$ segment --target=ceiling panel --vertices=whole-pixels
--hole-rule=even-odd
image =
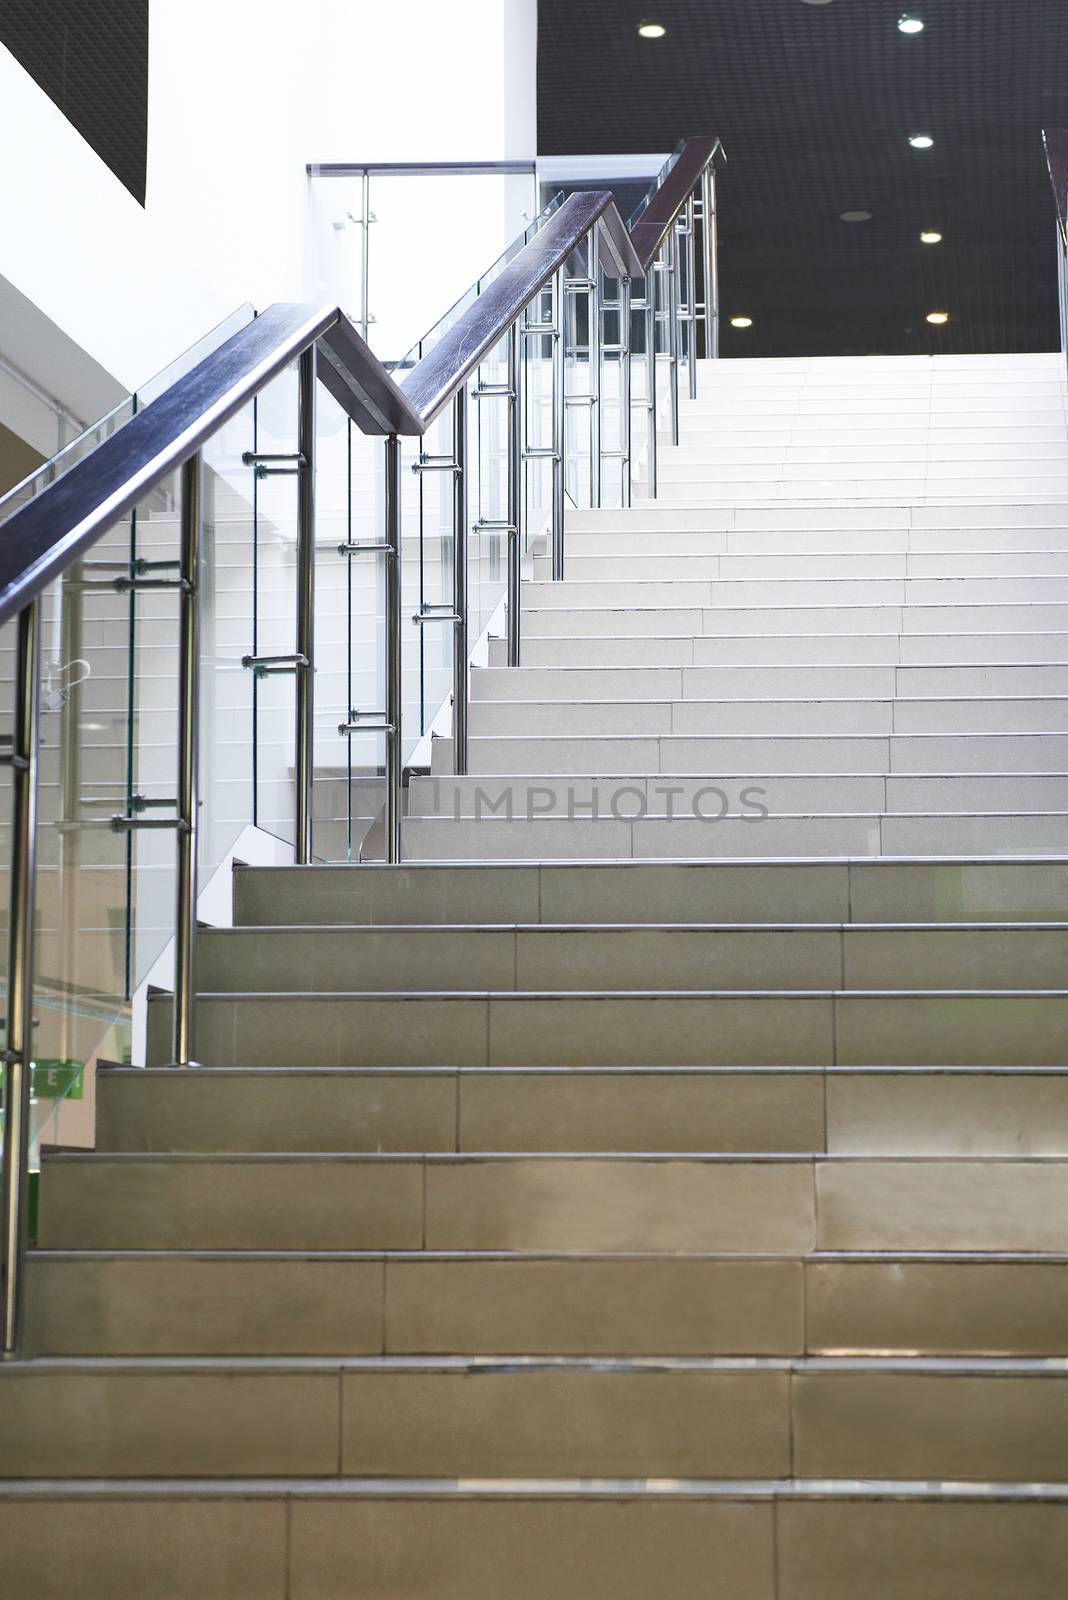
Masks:
[[[1041,147],[1042,126],[1068,126],[1068,0],[846,0],[815,5],[794,0],[539,0],[538,149],[546,154],[627,152],[664,149],[689,133],[716,132],[729,155],[719,181],[723,315],[750,314],[755,326],[745,334],[725,328],[723,353],[760,355],[1044,350],[1058,345],[1053,205]],[[668,33],[658,42],[639,39],[636,26],[642,19],[662,21]],[[925,32],[907,37],[895,26],[904,9],[926,21]],[[953,319],[944,330],[927,326],[926,312],[945,309]],[[936,144],[927,152],[910,149],[908,135],[930,133]],[[933,228],[944,233],[943,245],[923,246],[918,233]],[[870,210],[870,223],[843,223],[845,210]]]

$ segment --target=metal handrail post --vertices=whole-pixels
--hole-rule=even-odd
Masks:
[[[704,294],[705,348],[706,358],[717,359],[719,355],[719,316],[718,249],[715,171],[710,162],[702,176],[702,224],[705,286]]]
[[[523,490],[523,468],[522,347],[518,323],[513,323],[508,336],[509,404],[507,536],[507,657],[509,666],[518,667],[520,660],[521,636],[521,562],[523,550],[522,530],[524,521],[525,497]]]
[[[602,494],[601,417],[602,385],[602,303],[599,230],[596,226],[590,231],[588,260],[590,288],[588,292],[588,349],[590,392],[592,399],[590,410],[590,507],[600,507]]]
[[[199,758],[199,668],[200,552],[203,516],[203,458],[198,450],[182,467],[178,692],[178,741],[173,1058],[174,1066],[185,1067],[193,1064],[195,980],[194,976],[198,867]]]
[[[657,329],[656,300],[658,292],[658,277],[651,262],[646,274],[645,304],[647,379],[648,439],[649,465],[649,496],[656,498],[658,487],[657,348],[658,338]]]
[[[454,773],[461,776],[467,772],[468,748],[468,496],[467,473],[467,383],[456,394],[453,404],[454,416],[454,478],[453,530],[454,542],[453,598],[454,624],[453,699],[453,735]]]
[[[398,435],[390,435],[385,442],[384,542],[388,547],[385,553],[385,689],[386,753],[385,858],[388,864],[398,864],[401,858],[402,725],[401,534],[401,455]]]
[[[621,502],[624,509],[632,504],[631,448],[632,444],[631,407],[631,278],[624,275],[620,280],[619,303],[620,383],[620,446],[622,454],[621,473]]]
[[[564,268],[560,267],[555,276],[553,290],[552,383],[552,574],[554,581],[562,580],[564,575],[564,513],[565,503],[566,309],[567,297],[564,285]]]
[[[679,446],[679,394],[680,334],[679,312],[680,298],[679,289],[680,263],[679,240],[677,223],[672,223],[668,248],[669,320],[669,345],[671,361],[670,384],[672,444]]]
[[[687,355],[689,390],[690,400],[697,400],[697,314],[695,197],[691,194],[686,207],[687,226],[686,231],[687,263]]]
[[[2,1303],[0,1307],[0,1354],[7,1359],[18,1354],[22,1324],[22,1280],[28,1221],[34,971],[34,903],[36,879],[38,766],[40,697],[40,601],[36,599],[18,614],[16,695],[12,751],[12,807],[8,957],[7,1031],[4,1067],[3,1170],[0,1179],[0,1213],[2,1217]]]
[[[296,630],[295,651],[298,661],[295,683],[295,862],[301,865],[311,863],[313,846],[314,705],[315,535],[315,449],[317,360],[315,347],[311,346],[299,358],[298,399],[298,505],[296,559]]]

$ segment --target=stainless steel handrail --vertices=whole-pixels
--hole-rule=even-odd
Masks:
[[[626,322],[611,349],[621,360],[621,452],[625,503],[630,499],[630,282],[647,274],[646,305],[651,304],[652,266],[628,234],[609,191],[571,195],[401,383],[397,383],[337,306],[273,305],[227,340],[0,525],[0,623],[17,615],[15,719],[9,754],[12,798],[7,1040],[4,1056],[3,1174],[0,1180],[0,1356],[14,1355],[20,1342],[22,1261],[26,1240],[31,1082],[35,861],[40,707],[41,595],[103,535],[177,468],[182,474],[179,576],[166,582],[179,591],[178,790],[173,818],[116,817],[123,828],[174,826],[177,842],[173,1064],[194,1065],[194,955],[197,891],[200,550],[203,517],[202,446],[293,361],[299,361],[297,452],[286,458],[297,477],[296,650],[286,660],[295,673],[296,862],[311,861],[314,649],[315,391],[320,380],[362,433],[385,439],[384,541],[351,545],[352,551],[379,550],[386,561],[385,708],[377,726],[387,738],[386,858],[400,860],[401,730],[400,436],[421,437],[450,402],[454,416],[452,458],[416,464],[449,468],[453,476],[454,604],[448,619],[455,627],[453,712],[455,770],[465,772],[468,692],[468,379],[493,349],[508,340],[508,382],[484,390],[508,400],[508,517],[494,526],[509,535],[509,661],[518,665],[522,495],[520,481],[523,458],[551,457],[553,577],[564,576],[563,529],[566,403],[565,379],[572,295],[588,295],[591,428],[590,498],[600,503],[602,320],[607,306]],[[524,450],[521,335],[529,333],[552,340],[552,447]],[[648,345],[652,461],[655,455],[655,317],[650,318],[654,341]],[[552,288],[552,321],[526,322],[528,307]],[[656,252],[693,200],[693,180],[659,235]],[[694,360],[695,285],[690,274],[688,360]],[[619,300],[610,303],[601,286],[603,275],[619,278]],[[584,250],[581,276],[567,277],[568,262]],[[712,158],[706,152],[699,167],[685,166],[700,182]],[[159,579],[129,577],[126,587],[159,585]],[[676,264],[670,304],[679,299]],[[352,713],[345,727],[362,725]]]

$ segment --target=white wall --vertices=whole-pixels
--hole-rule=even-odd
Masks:
[[[6,354],[16,335],[39,320],[59,332],[43,372],[23,348],[19,365],[67,404],[64,351],[78,369],[79,415],[106,409],[119,385],[130,389],[164,365],[241,302],[303,297],[315,285],[315,262],[307,258],[308,161],[487,160],[534,154],[536,0],[306,0],[151,0],[150,16],[148,186],[143,210],[10,54],[0,47],[0,122],[6,154],[0,166],[0,209],[7,220],[0,258],[0,311],[7,290],[29,303],[26,318],[0,321],[0,354]],[[446,307],[431,278],[450,261],[451,239],[438,233],[406,286],[414,334]],[[496,219],[487,259],[506,242],[504,216]]]

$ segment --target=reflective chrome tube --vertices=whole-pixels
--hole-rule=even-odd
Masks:
[[[174,1002],[173,1025],[173,1064],[181,1068],[193,1064],[195,976],[194,972],[198,866],[199,775],[200,555],[203,515],[203,464],[199,451],[182,466],[178,694],[178,732]]]
[[[386,744],[385,861],[396,865],[401,859],[402,740],[401,573],[401,527],[400,442],[395,434],[385,440],[385,698]]]
[[[510,388],[509,406],[507,519],[510,526],[506,535],[508,540],[506,617],[507,621],[507,654],[509,666],[518,667],[520,660],[521,621],[521,565],[523,550],[523,528],[525,504],[523,466],[522,347],[519,324],[514,322],[508,336],[508,364]]]
[[[454,604],[453,717],[454,771],[458,776],[467,772],[468,720],[468,571],[467,428],[467,387],[466,382],[456,394],[453,404],[454,416],[454,460],[456,468],[454,480],[453,529],[454,541],[453,600]]]
[[[2,1303],[0,1307],[0,1354],[7,1359],[18,1353],[22,1319],[22,1279],[28,1220],[34,970],[34,901],[36,882],[38,765],[40,693],[40,601],[35,600],[18,615],[13,743],[11,752],[12,804],[6,1043],[4,1058],[3,1170],[0,1176],[0,1212],[2,1216]]]
[[[553,476],[552,481],[552,573],[554,581],[562,580],[564,575],[565,450],[566,376],[567,296],[564,285],[564,267],[555,274],[553,292],[552,421]]]
[[[299,358],[298,403],[298,513],[296,559],[296,656],[304,658],[308,665],[297,668],[295,698],[295,863],[308,864],[312,859],[313,840],[314,698],[315,541],[315,445],[317,358],[314,345]]]

